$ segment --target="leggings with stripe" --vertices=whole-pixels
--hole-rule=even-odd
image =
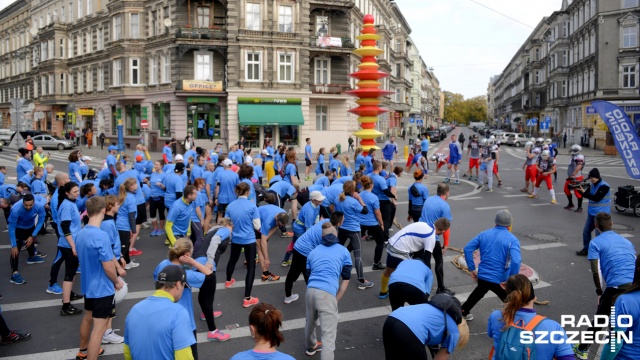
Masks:
[[[353,251],[355,260],[354,262],[359,282],[364,282],[363,264],[361,258],[361,236],[360,231],[349,231],[339,227],[338,232],[338,237],[340,244],[344,246],[348,239],[350,243],[346,246],[349,251]]]

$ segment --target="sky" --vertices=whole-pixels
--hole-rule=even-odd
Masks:
[[[463,94],[467,98],[486,94],[487,87],[491,76],[500,74],[520,47],[543,18],[560,9],[563,0],[537,0],[533,1],[519,0],[395,0],[412,31],[410,35],[428,67],[433,67],[442,90]],[[515,21],[481,6],[478,2],[516,20]]]
[[[563,0],[395,0],[412,30],[411,36],[428,67],[433,67],[442,90],[460,93],[468,98],[485,94],[490,77],[501,73],[516,52],[544,16],[560,9]],[[15,0],[0,0],[0,10],[11,3]],[[516,20],[512,20],[478,4],[484,5]]]

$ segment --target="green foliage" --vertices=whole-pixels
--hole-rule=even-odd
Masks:
[[[455,122],[459,124],[468,124],[473,121],[485,121],[487,116],[487,101],[486,96],[479,96],[468,99],[464,99],[464,95],[445,91],[444,94],[444,121]]]

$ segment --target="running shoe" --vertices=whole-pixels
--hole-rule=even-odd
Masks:
[[[132,256],[138,256],[142,255],[143,252],[140,250],[133,248],[129,250],[129,255]]]
[[[364,282],[359,282],[358,285],[358,289],[363,290],[370,288],[374,286],[374,283],[370,281],[364,280]]]
[[[289,304],[299,299],[299,295],[297,294],[293,294],[290,296],[285,296],[284,302],[285,304]]]
[[[266,275],[262,275],[261,280],[263,282],[269,282],[278,281],[280,278],[280,276],[275,275],[271,273],[270,273]]]
[[[519,192],[528,193],[528,189],[527,188],[523,188],[519,190],[521,191]]]
[[[573,212],[580,213],[584,210],[580,207],[579,207]]]
[[[40,251],[36,249],[35,254],[33,255],[37,255],[41,257],[41,258],[45,258],[47,257],[47,253]]]
[[[483,185],[479,185],[476,189],[477,190],[481,190],[479,189],[483,188]]]
[[[294,236],[293,232],[286,232],[281,234],[281,237],[286,238],[290,238]]]
[[[102,344],[119,344],[124,342],[124,337],[121,336],[117,334],[112,330],[114,329],[110,329],[103,335]]]
[[[588,351],[584,350],[580,350],[578,344],[574,344],[572,348],[573,351],[576,358],[583,360],[587,360],[588,358]]]
[[[527,198],[537,198],[537,195],[531,194],[527,196],[529,197]]]
[[[133,268],[139,267],[140,265],[140,264],[135,262],[132,260],[131,259],[130,263],[126,264],[125,269],[125,270],[129,270]]]
[[[290,260],[284,260],[281,264],[282,267],[287,267],[291,265],[292,261]]]
[[[44,263],[45,261],[45,259],[38,255],[34,255],[34,256],[28,258],[27,260],[27,264],[35,264]]]
[[[499,180],[497,187],[500,188],[503,186],[502,182],[500,181]]]
[[[214,331],[209,331],[207,334],[207,340],[210,341],[217,341],[222,342],[227,341],[232,337],[230,336],[232,335],[223,333],[217,329]]]
[[[582,250],[576,251],[576,255],[581,256],[586,256],[588,255],[588,251],[584,249],[580,249]]]
[[[14,330],[9,333],[9,335],[5,337],[0,340],[0,345],[7,345],[19,342],[27,341],[31,339],[31,334],[29,333],[23,333],[19,331],[15,330]]]
[[[220,311],[213,311],[213,317],[216,318],[220,317],[222,314],[222,312]],[[207,320],[206,319],[205,314],[203,313],[200,314],[200,319],[203,321]]]
[[[225,288],[229,288],[236,283],[235,279],[232,278],[230,281],[225,281]]]
[[[166,234],[165,233],[164,230],[160,229],[159,229],[157,233],[157,236],[161,236]]]
[[[158,235],[158,231],[159,230],[155,229],[151,232],[150,236],[153,237],[157,236]]]
[[[387,292],[380,292],[378,296],[379,299],[384,299],[388,297],[389,295],[389,293]]]
[[[443,182],[446,183],[450,182],[450,178],[446,177],[448,178],[445,178]]]
[[[248,299],[244,298],[242,306],[245,308],[246,308],[250,307],[259,303],[259,298],[255,297],[251,297]]]
[[[564,209],[569,210],[573,209],[574,207],[574,205],[572,204],[570,204],[566,206],[565,205]]]
[[[12,274],[11,278],[10,279],[10,283],[16,284],[17,285],[21,285],[26,283],[26,282],[19,273],[15,272],[17,273]]]
[[[456,185],[460,185],[461,184],[459,180],[455,180],[454,183]]]
[[[309,348],[305,351],[306,355],[311,356],[315,355],[316,353],[317,352],[322,350],[322,344],[321,342],[317,342],[315,346],[313,348]]]
[[[76,294],[76,293],[72,291],[70,296],[70,300],[73,301],[80,300],[84,298],[84,296],[82,295]]]
[[[551,202],[551,204],[556,204],[557,203],[556,199],[552,199]]]
[[[169,240],[167,238],[164,242],[165,245],[169,246],[170,244]]]
[[[141,225],[143,229],[149,229],[150,227],[151,226],[147,223],[142,223]]]
[[[484,191],[489,192],[493,192],[493,189],[492,188],[488,188]]]
[[[474,318],[473,314],[469,313],[465,315],[463,315],[463,319],[464,317],[466,321],[472,321]]]
[[[84,360],[88,358],[87,351],[85,350],[83,351],[79,351],[76,355],[76,360]],[[100,356],[104,355],[105,351],[106,350],[102,347],[101,347],[98,355]]]
[[[69,316],[78,315],[82,313],[82,310],[78,309],[71,305],[66,309],[64,309],[64,308],[60,310],[60,316]]]
[[[463,178],[467,178],[467,174],[465,174],[467,173],[463,174]]]
[[[386,268],[381,262],[377,262],[379,263],[375,263],[372,267],[372,270],[384,270]]]
[[[393,223],[398,229],[402,229],[402,227],[399,223],[396,218],[393,219]]]
[[[46,293],[58,295],[62,294],[63,291],[61,287],[56,283],[51,286],[50,286],[46,289]]]

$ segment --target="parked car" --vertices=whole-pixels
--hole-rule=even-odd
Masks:
[[[62,150],[74,148],[75,144],[73,141],[64,139],[54,135],[48,134],[42,134],[40,135],[32,136],[32,139],[36,147],[41,147],[44,149],[55,149]]]
[[[510,135],[507,141],[507,145],[512,146],[518,147],[522,146],[529,140],[525,133],[515,133]]]
[[[515,133],[501,131],[496,133],[496,141],[498,141],[502,144],[506,144],[507,143],[509,138],[511,135],[515,135]]]
[[[10,143],[13,132],[11,130],[5,129],[0,129],[0,145],[7,145]]]
[[[37,135],[45,134],[50,135],[52,135],[45,131],[35,130],[27,130],[25,131],[20,131],[20,134],[23,140],[24,140],[28,137],[26,136],[31,136],[32,138]],[[10,138],[10,141],[12,141],[16,133],[14,131]]]
[[[439,139],[443,140],[447,138],[447,131],[445,130],[440,129],[442,130],[440,130],[441,138]]]
[[[441,139],[441,134],[439,130],[431,130],[433,131],[428,131],[427,134],[432,142],[439,142]]]

